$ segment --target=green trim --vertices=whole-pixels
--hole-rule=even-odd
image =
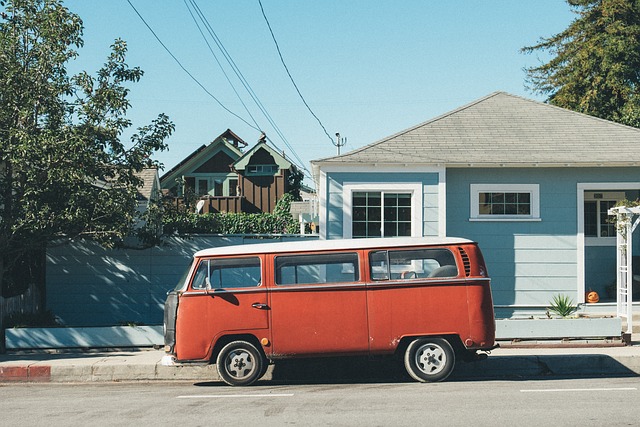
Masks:
[[[270,147],[264,142],[260,142],[253,147],[253,148],[242,155],[232,166],[237,170],[245,170],[248,165],[251,158],[258,150],[262,148],[268,152],[274,159],[276,164],[280,170],[287,170],[292,167],[292,163],[287,160],[279,153],[275,150]]]

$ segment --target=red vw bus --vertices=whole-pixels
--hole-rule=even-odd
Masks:
[[[170,364],[197,361],[216,364],[221,378],[230,385],[250,385],[263,376],[270,362],[283,358],[329,355],[402,355],[407,372],[418,382],[443,381],[453,370],[456,358],[469,359],[495,347],[495,324],[489,277],[482,255],[476,243],[460,238],[385,238],[272,243],[214,248],[197,252],[191,265],[175,289],[169,293],[165,306],[165,350]]]

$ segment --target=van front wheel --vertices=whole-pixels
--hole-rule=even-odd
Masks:
[[[249,342],[245,341],[233,341],[222,348],[217,358],[216,367],[221,379],[226,383],[233,386],[237,386],[250,385],[257,381],[265,372],[264,368],[266,364],[266,360],[258,348]]]
[[[434,382],[441,381],[447,378],[453,370],[455,363],[455,354],[451,345],[447,340],[440,338],[430,338],[419,338],[410,343],[406,350],[404,357],[404,361],[405,367],[409,375],[416,380],[422,382]]]

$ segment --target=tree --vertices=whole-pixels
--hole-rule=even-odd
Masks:
[[[304,178],[304,174],[294,166],[291,170],[287,177],[288,181],[288,185],[289,189],[288,194],[291,194],[293,198],[293,201],[302,201],[302,197],[300,193],[302,187],[302,183]]]
[[[548,96],[548,103],[579,112],[640,128],[640,0],[566,0],[578,16],[566,30],[549,38],[543,38],[535,45],[522,48],[524,54],[543,50],[553,56],[548,62],[526,69],[529,88],[535,92]]]
[[[4,291],[16,285],[16,270],[24,270],[25,259],[42,252],[49,242],[83,237],[95,240],[106,246],[116,246],[132,229],[136,213],[138,187],[142,184],[136,173],[147,167],[159,166],[151,157],[154,152],[166,149],[165,139],[172,133],[174,126],[165,115],[160,115],[149,125],[138,129],[127,143],[123,142],[123,132],[132,125],[126,114],[129,107],[127,84],[137,82],[144,73],[138,68],[131,68],[125,63],[126,43],[117,39],[104,66],[93,76],[85,72],[72,76],[67,75],[66,64],[78,56],[77,49],[82,46],[82,20],[62,5],[60,0],[0,0],[0,5],[5,7],[0,20],[0,273]]]

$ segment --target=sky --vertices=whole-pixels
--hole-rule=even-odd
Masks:
[[[127,64],[141,67],[145,73],[141,81],[131,85],[129,117],[136,128],[147,125],[160,113],[168,114],[176,129],[168,141],[169,150],[155,155],[167,171],[200,146],[208,143],[229,128],[253,147],[263,130],[274,145],[302,169],[311,170],[310,161],[336,155],[335,133],[346,139],[343,154],[438,116],[499,90],[542,102],[545,98],[527,89],[523,68],[536,65],[548,58],[543,53],[528,55],[519,50],[565,29],[576,16],[564,0],[262,0],[262,4],[286,64],[306,102],[322,124],[309,113],[284,69],[257,0],[67,0],[64,4],[84,20],[84,44],[77,59],[67,69],[72,73],[82,70],[95,73],[105,61],[114,40],[122,37],[128,44]],[[248,94],[214,42],[208,36],[215,58],[189,12],[195,2],[270,118],[266,118]],[[174,61],[135,12],[130,2],[180,63],[214,97],[242,120],[225,110]],[[243,102],[241,102],[216,62],[217,57]],[[309,172],[305,183],[313,186]]]

